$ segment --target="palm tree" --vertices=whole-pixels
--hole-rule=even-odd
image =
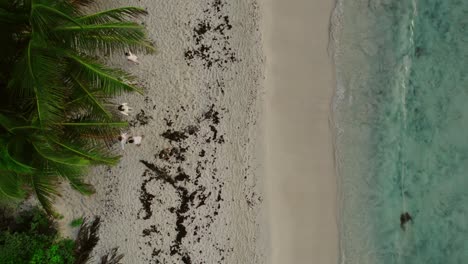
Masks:
[[[47,212],[54,213],[51,204],[54,197],[59,195],[56,186],[61,179],[67,179],[74,188],[84,194],[93,194],[93,187],[83,181],[83,176],[90,165],[101,164],[113,165],[117,163],[119,157],[115,156],[109,148],[121,128],[128,124],[118,119],[109,99],[126,92],[142,92],[142,89],[131,84],[135,77],[121,70],[108,67],[99,60],[98,55],[129,50],[151,53],[154,49],[145,32],[144,27],[130,20],[146,14],[146,10],[135,7],[123,7],[85,15],[80,8],[92,4],[92,0],[0,0],[0,33],[9,39],[0,45],[0,68],[0,198],[20,198],[29,193],[35,194]]]

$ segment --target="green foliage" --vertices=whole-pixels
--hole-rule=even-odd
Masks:
[[[68,239],[60,239],[57,235],[54,225],[41,210],[36,209],[22,214],[13,221],[10,221],[10,226],[6,227],[2,226],[0,233],[0,263],[11,264],[19,264],[23,263],[36,264],[72,264],[75,260],[74,253],[75,241]]]
[[[59,195],[56,187],[58,182],[64,179],[68,180],[73,188],[84,194],[93,194],[94,188],[83,181],[83,176],[91,165],[101,164],[112,165],[117,163],[119,158],[112,153],[109,148],[120,131],[127,123],[120,120],[114,107],[110,108],[110,101],[114,96],[129,92],[142,93],[142,89],[131,84],[135,77],[119,69],[110,68],[97,58],[98,54],[122,53],[128,50],[139,52],[154,52],[143,26],[131,20],[146,14],[145,10],[135,7],[124,7],[102,11],[92,14],[84,14],[79,7],[92,5],[93,0],[0,0],[0,33],[2,37],[0,44],[0,199],[21,199],[28,193],[34,193],[47,212],[53,215],[52,200]]]
[[[70,224],[71,227],[78,227],[82,225],[84,221],[85,220],[81,217],[82,218],[78,218],[73,220],[72,221]]]

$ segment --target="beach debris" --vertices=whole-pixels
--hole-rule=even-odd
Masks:
[[[132,62],[136,64],[139,64],[138,59],[139,58],[130,51],[127,52],[125,52],[125,55],[128,61]]]
[[[171,148],[166,148],[162,150],[161,150],[158,156],[159,156],[160,159],[169,160],[170,156],[169,157]]]
[[[136,146],[140,146],[143,138],[143,136],[131,136],[129,137],[127,142],[133,144],[138,145]]]
[[[127,103],[123,103],[119,105],[117,109],[118,109],[120,113],[124,115],[129,116],[129,113],[133,111],[133,108],[129,107]]]
[[[121,146],[122,150],[124,150],[124,147],[127,142],[128,138],[128,133],[122,133],[118,138],[119,141]]]

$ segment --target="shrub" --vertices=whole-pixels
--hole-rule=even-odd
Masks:
[[[31,211],[25,212],[19,216],[8,226],[4,226],[0,233],[0,263],[5,264],[20,264],[24,263],[35,264],[70,264],[74,263],[74,253],[75,241],[68,239],[63,239],[59,237],[54,224],[47,216],[44,212],[36,208]]]
[[[80,218],[78,218],[71,221],[70,226],[73,227],[78,227],[82,225],[84,221],[82,217]]]

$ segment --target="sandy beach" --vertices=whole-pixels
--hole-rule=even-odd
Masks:
[[[271,0],[265,2],[265,48],[267,60],[267,73],[266,86],[268,90],[266,102],[266,132],[267,144],[266,159],[267,163],[266,182],[268,187],[267,198],[268,207],[270,212],[271,232],[272,263],[307,263],[324,264],[337,263],[338,251],[338,242],[336,190],[336,179],[333,160],[332,135],[329,122],[331,115],[331,100],[335,86],[331,58],[328,52],[329,21],[334,3],[330,0],[312,1],[303,0],[287,1]]]
[[[126,102],[135,109],[128,119],[130,126],[127,132],[144,137],[141,147],[128,145],[121,151],[116,143],[115,149],[122,155],[121,163],[114,168],[99,167],[90,172],[89,181],[96,189],[96,194],[85,198],[64,185],[63,195],[56,203],[56,209],[62,213],[61,228],[69,237],[77,232],[68,225],[74,218],[100,216],[102,220],[99,243],[93,252],[94,260],[116,246],[125,256],[122,263],[295,263],[336,263],[338,252],[336,216],[336,179],[334,173],[331,130],[329,124],[331,99],[334,87],[331,62],[327,51],[329,18],[333,4],[331,0],[282,2],[278,0],[247,0],[243,1],[209,0],[195,1],[123,0],[102,4],[101,8],[131,5],[147,8],[149,15],[137,21],[145,25],[159,52],[153,55],[141,55],[139,65],[128,64],[124,56],[102,58],[114,66],[123,68],[139,76],[146,95],[130,95],[120,98],[115,104]]]
[[[158,51],[155,55],[140,55],[140,65],[129,64],[123,55],[115,58],[106,58],[112,65],[126,69],[139,77],[146,90],[144,96],[132,95],[120,98],[118,103],[125,102],[135,109],[129,119],[129,134],[145,136],[140,147],[129,145],[122,151],[116,143],[116,149],[122,156],[120,164],[112,168],[98,168],[91,173],[89,179],[96,188],[96,195],[83,197],[65,186],[63,198],[57,200],[57,209],[63,214],[62,227],[70,234],[74,233],[67,225],[75,217],[101,215],[100,241],[93,253],[96,259],[115,246],[125,255],[122,263],[264,263],[267,243],[262,230],[268,226],[262,222],[263,183],[259,177],[261,163],[259,132],[264,57],[259,26],[260,12],[256,1],[228,1],[214,0],[192,1],[133,0],[129,1],[111,1],[114,6],[136,5],[147,9],[149,15],[140,19],[140,23],[146,25]],[[101,2],[103,8],[111,8],[110,3]]]

